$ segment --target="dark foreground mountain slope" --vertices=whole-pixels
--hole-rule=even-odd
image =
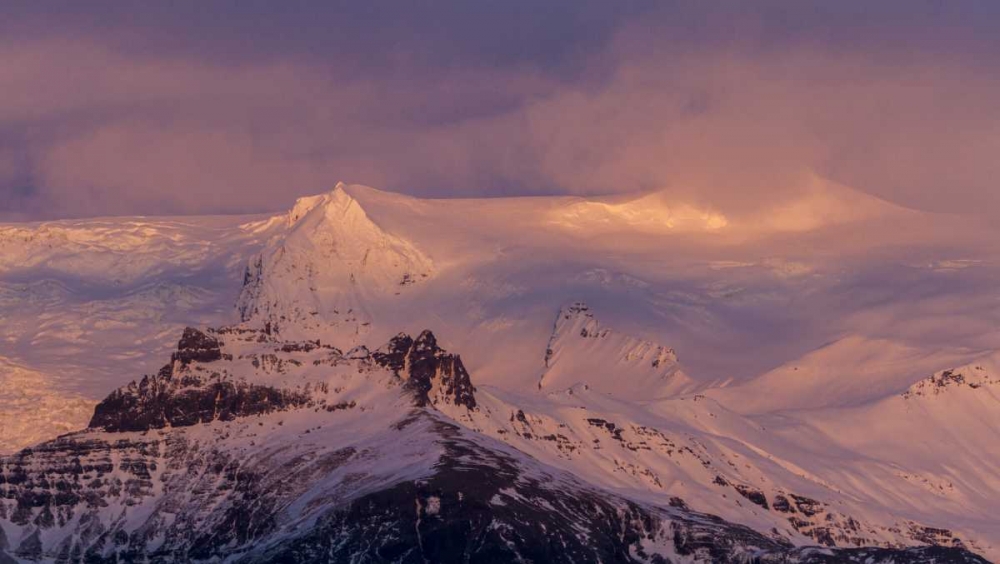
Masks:
[[[473,384],[459,357],[440,349],[433,334],[400,335],[375,353],[361,347],[346,352],[318,342],[278,342],[262,331],[232,328],[206,332],[187,330],[169,364],[155,374],[114,392],[96,409],[91,428],[0,459],[0,562],[118,563],[123,562],[823,562],[986,562],[961,547],[877,548],[797,548],[780,535],[763,533],[693,510],[679,497],[662,506],[638,501],[586,483],[570,473],[545,464],[503,442],[475,431],[445,414],[478,409]]]

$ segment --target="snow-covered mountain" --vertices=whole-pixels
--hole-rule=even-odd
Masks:
[[[242,321],[266,326],[285,335],[309,336],[318,332],[335,336],[336,342],[357,344],[363,341],[373,320],[366,304],[386,300],[407,290],[409,286],[423,282],[435,272],[431,261],[408,241],[386,232],[368,218],[358,202],[346,193],[343,186],[339,185],[332,193],[300,199],[284,221],[284,230],[259,254],[252,258],[246,270],[243,287],[237,305]]]
[[[958,240],[947,218],[931,217],[856,197],[837,185],[811,185],[808,197],[781,207],[774,217],[805,214],[793,231],[811,250],[804,254],[765,221],[701,216],[659,194],[636,200],[553,198],[423,200],[340,184],[331,193],[300,199],[290,212],[271,217],[120,219],[0,226],[0,315],[3,319],[0,410],[0,501],[0,561],[549,561],[973,562],[999,558],[1000,372],[995,257],[971,228]],[[933,218],[943,233],[911,248],[899,248],[899,233]],[[828,222],[812,202],[865,202],[856,217],[845,204]],[[671,212],[657,229],[658,205]]]
[[[696,388],[696,383],[682,372],[674,349],[616,332],[601,325],[586,303],[577,302],[559,309],[545,354],[545,369],[539,381],[539,390],[563,390],[582,384],[586,387],[624,399],[639,400],[667,398]]]

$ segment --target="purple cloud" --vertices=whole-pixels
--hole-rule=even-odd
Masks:
[[[127,7],[113,3],[39,3],[20,6],[0,26],[0,216],[18,218],[118,214],[241,213],[281,208],[298,196],[323,190],[339,179],[426,196],[628,192],[660,188],[681,200],[735,212],[783,201],[813,172],[908,206],[970,212],[994,209],[1000,200],[996,154],[1000,80],[996,64],[998,9],[985,4],[841,3],[834,8],[777,1],[710,9],[682,3],[408,3],[334,4],[248,2],[229,8],[218,2]]]

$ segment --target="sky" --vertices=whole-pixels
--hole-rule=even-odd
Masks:
[[[910,208],[992,216],[1000,207],[1000,3],[989,1],[660,1],[521,0],[320,2],[214,1],[147,2],[14,0],[6,3],[0,25],[0,220],[31,220],[92,216],[256,213],[287,208],[296,197],[325,191],[341,180],[424,197],[467,197],[660,191],[679,202],[730,212],[765,209],[786,200],[817,175]]]

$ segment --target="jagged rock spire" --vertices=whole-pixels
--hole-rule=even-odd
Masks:
[[[460,356],[448,353],[439,347],[433,333],[429,330],[425,330],[415,339],[401,333],[372,355],[376,363],[391,370],[399,377],[405,379],[405,387],[413,393],[415,405],[422,407],[441,403],[459,405],[471,409],[476,409],[475,389]]]

